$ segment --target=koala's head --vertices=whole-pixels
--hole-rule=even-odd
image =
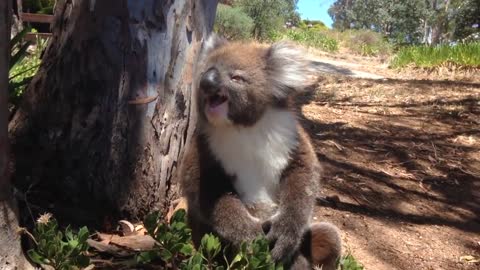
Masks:
[[[287,108],[289,97],[309,85],[311,72],[309,65],[302,51],[291,44],[284,42],[276,43],[270,46],[253,43],[227,42],[215,36],[211,36],[204,45],[204,55],[201,66],[197,99],[200,116],[213,126],[232,125],[250,126],[255,124],[262,116],[265,111],[270,108]]]

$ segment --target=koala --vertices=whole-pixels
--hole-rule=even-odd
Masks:
[[[262,235],[270,242],[273,261],[282,263],[289,269],[310,269],[316,265],[322,266],[324,270],[335,269],[335,264],[341,253],[341,243],[338,230],[334,225],[324,222],[311,224],[311,219],[319,186],[321,168],[309,138],[297,119],[293,98],[309,85],[309,76],[312,72],[301,50],[288,43],[282,42],[268,46],[255,43],[229,42],[212,35],[204,45],[194,97],[198,116],[198,123],[192,140],[186,150],[180,170],[181,187],[188,204],[188,221],[191,228],[194,244],[198,246],[204,233],[214,233],[225,242],[235,247],[244,241],[250,241]]]

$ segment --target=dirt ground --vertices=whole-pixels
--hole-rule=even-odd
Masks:
[[[350,253],[369,270],[396,269],[480,269],[480,263],[467,262],[466,257],[480,258],[480,81],[467,75],[458,80],[458,74],[446,73],[404,72],[388,70],[380,64],[368,66],[365,60],[355,68],[380,74],[386,78],[378,80],[354,78],[338,75],[325,75],[318,85],[315,96],[303,106],[304,124],[314,141],[318,156],[324,167],[323,199],[320,199],[316,219],[331,221],[341,228],[345,250]]]

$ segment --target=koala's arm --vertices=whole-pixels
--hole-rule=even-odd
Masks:
[[[302,129],[299,135],[300,144],[291,162],[285,171],[281,180],[280,188],[279,207],[279,212],[263,226],[268,230],[267,239],[275,244],[272,252],[273,260],[280,261],[290,258],[299,247],[304,233],[308,229],[314,206],[319,183],[320,167],[314,151],[306,134],[305,135]]]
[[[210,163],[215,159],[209,156],[205,156],[206,151],[196,141],[188,149],[181,169],[182,175],[182,190],[187,199],[190,219],[190,223],[200,222],[210,228],[211,232],[215,233],[224,240],[234,245],[238,245],[243,241],[251,241],[261,234],[263,234],[261,223],[249,213],[247,209],[243,203],[234,192],[228,179],[224,179],[220,168],[214,163]],[[192,224],[192,231],[197,227],[196,224]],[[208,231],[202,233],[208,233]]]

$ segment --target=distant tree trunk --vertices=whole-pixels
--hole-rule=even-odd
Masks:
[[[46,50],[38,73],[29,86],[23,101],[9,125],[16,162],[15,183],[24,190],[29,186],[36,191],[28,201],[42,210],[82,222],[99,217],[94,214],[116,213],[136,219],[155,209],[166,212],[172,198],[177,195],[176,169],[182,157],[184,148],[192,133],[196,120],[192,102],[192,82],[201,43],[213,27],[217,0],[103,0],[99,1],[83,0],[69,1],[61,0],[56,3],[55,18],[52,28],[53,36]]]
[[[7,131],[8,119],[7,99],[8,95],[8,78],[10,50],[9,46],[11,19],[11,2],[2,0],[0,3],[0,269],[4,270],[17,269],[32,269],[31,265],[29,264],[24,255],[20,243],[20,236],[18,233],[19,223],[17,205],[13,195],[10,179],[8,144],[8,135]]]

